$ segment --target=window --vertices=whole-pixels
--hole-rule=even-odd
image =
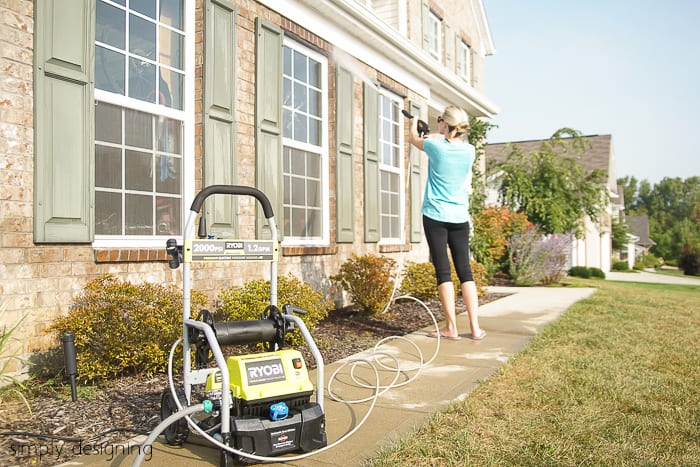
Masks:
[[[434,13],[430,10],[428,17],[428,30],[427,34],[428,40],[428,51],[436,60],[441,60],[441,19]]]
[[[469,83],[471,83],[470,75],[471,73],[471,50],[468,44],[467,45],[464,41],[460,41],[458,47],[458,55],[457,59],[458,67],[457,72],[460,77]]]
[[[140,239],[147,241],[155,237],[181,234],[184,176],[188,162],[184,158],[186,109],[185,86],[187,72],[185,51],[188,35],[185,30],[185,0],[143,0],[139,1],[113,0],[98,0],[96,6],[95,63],[95,240]]]
[[[397,96],[390,94],[384,90],[380,95],[379,167],[380,175],[380,224],[382,241],[393,243],[403,243],[404,209],[405,198],[404,179],[403,146],[403,127],[401,119],[401,101]]]
[[[283,48],[283,100],[282,104],[283,122],[284,237],[287,244],[309,244],[327,243],[329,236],[328,191],[327,90],[327,59],[295,42],[285,40]]]

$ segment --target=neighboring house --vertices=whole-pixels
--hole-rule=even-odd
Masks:
[[[612,248],[611,223],[613,218],[619,219],[624,206],[619,196],[615,173],[614,154],[611,135],[588,135],[582,137],[587,149],[578,162],[587,170],[602,170],[607,176],[607,187],[610,203],[596,224],[586,218],[583,238],[574,240],[571,246],[570,255],[570,267],[575,266],[597,267],[606,272],[610,271],[611,266]],[[504,162],[510,153],[513,146],[518,146],[526,153],[539,151],[544,140],[528,140],[515,142],[488,144],[485,149],[486,164]],[[490,187],[487,191],[487,204],[495,204],[498,200],[498,196],[494,187]],[[575,157],[573,152],[567,153],[563,157]]]
[[[631,242],[633,246],[632,254],[629,260],[631,262],[630,267],[634,266],[634,262],[637,257],[648,254],[651,247],[657,243],[649,237],[649,219],[647,215],[630,215],[625,218],[630,230]]]
[[[181,285],[182,271],[169,269],[164,247],[168,237],[180,238],[194,196],[202,187],[219,183],[257,186],[271,199],[282,238],[279,274],[293,274],[342,303],[344,299],[329,279],[352,254],[372,253],[427,262],[427,246],[422,235],[420,210],[427,163],[418,151],[409,148],[402,108],[434,123],[447,103],[463,107],[471,116],[489,118],[499,111],[483,92],[484,58],[494,51],[482,0],[449,1],[445,0],[157,0],[133,2],[122,0],[17,0],[0,5],[3,78],[0,99],[2,201],[0,205],[0,283],[4,323],[14,324],[27,315],[16,333],[20,356],[59,345],[56,337],[43,332],[57,316],[67,313],[73,298],[91,280],[107,272],[134,283],[145,281]],[[209,232],[228,238],[254,239],[269,235],[253,200],[216,196],[204,205]],[[221,288],[268,276],[270,269],[259,264],[193,264],[193,286],[213,299]]]

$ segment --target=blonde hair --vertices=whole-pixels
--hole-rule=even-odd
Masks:
[[[467,114],[463,109],[451,105],[445,108],[442,118],[448,126],[449,131],[456,131],[456,136],[458,137],[464,135],[469,128],[469,118]]]

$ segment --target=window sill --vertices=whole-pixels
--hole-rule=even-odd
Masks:
[[[338,250],[338,246],[284,246],[281,248],[283,256],[293,256],[316,255],[333,255],[337,254]]]
[[[387,244],[383,245],[379,245],[379,253],[393,253],[406,252],[411,251],[412,248],[410,244]]]
[[[97,264],[104,263],[139,262],[163,262],[168,260],[169,258],[164,248],[150,248],[137,249],[129,248],[114,248],[110,249],[94,249],[95,261]]]

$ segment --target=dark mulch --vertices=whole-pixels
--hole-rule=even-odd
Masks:
[[[67,386],[58,393],[55,388],[47,386],[46,394],[31,396],[24,400],[12,396],[18,394],[5,390],[0,397],[0,465],[31,465],[50,466],[65,462],[81,453],[92,454],[109,449],[141,432],[152,430],[160,421],[160,397],[167,385],[165,374],[151,377],[141,376],[122,377],[103,383],[100,387],[80,388],[78,401],[72,402]],[[382,338],[395,335],[403,335],[433,324],[424,307],[412,300],[402,300],[392,305],[381,317],[373,317],[352,307],[332,311],[311,333],[326,363],[336,361],[372,347]],[[425,301],[439,322],[443,319],[438,300]],[[504,295],[490,294],[479,300],[481,304],[498,299]],[[309,367],[315,367],[315,362],[304,347],[302,352]],[[465,311],[462,302],[457,300],[457,313]],[[230,356],[232,349],[226,348],[223,353]]]

